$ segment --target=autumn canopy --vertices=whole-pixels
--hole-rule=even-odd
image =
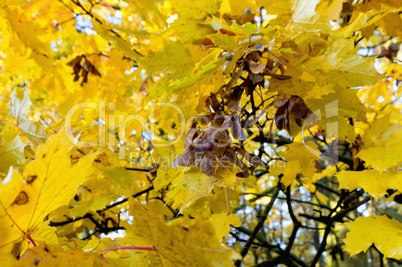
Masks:
[[[0,266],[343,266],[396,266],[402,263],[402,100],[402,0],[276,0],[0,0]]]

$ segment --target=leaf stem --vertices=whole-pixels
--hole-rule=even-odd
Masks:
[[[69,239],[68,242],[73,242],[75,244],[75,248],[77,248],[77,242],[73,239]]]
[[[18,128],[21,128],[19,126],[5,119],[0,119],[0,121],[6,122],[9,123]]]
[[[33,247],[36,247],[37,246],[33,239],[32,239],[30,235],[26,235],[27,238]]]
[[[103,259],[104,259],[107,264],[108,264],[108,262],[106,258],[102,255],[101,255]]]

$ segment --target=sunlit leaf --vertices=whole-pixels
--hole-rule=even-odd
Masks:
[[[359,217],[354,222],[342,224],[351,230],[350,231],[344,240],[346,245],[346,249],[352,256],[362,251],[365,252],[373,243],[379,251],[384,254],[385,257],[398,258],[402,258],[402,238],[401,223],[395,221],[388,218],[387,216],[383,215],[384,216],[366,217],[367,218]]]
[[[1,224],[3,225],[1,233],[1,242],[0,247],[2,252],[10,252],[16,242],[27,241],[33,233],[37,226],[42,223],[45,217],[52,211],[62,206],[67,204],[74,195],[78,186],[85,181],[92,172],[92,162],[97,155],[96,153],[81,159],[78,165],[72,165],[70,157],[69,149],[71,145],[65,136],[63,131],[49,138],[45,145],[41,145],[37,148],[36,155],[37,159],[29,164],[24,171],[23,176],[12,168],[6,178],[2,183],[0,196],[1,211]],[[23,250],[26,250],[26,243],[24,243]]]

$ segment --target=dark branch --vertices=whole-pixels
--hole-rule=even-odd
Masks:
[[[273,192],[273,194],[270,201],[266,207],[263,211],[261,216],[257,224],[249,238],[247,242],[243,248],[241,252],[242,259],[246,256],[256,236],[262,227],[269,213],[270,212],[279,193],[279,188],[280,184],[278,184],[278,185]],[[237,260],[235,264],[236,266],[240,266],[242,261],[242,260]]]
[[[81,220],[86,219],[90,219],[94,224],[98,226],[94,221],[91,213],[87,213],[87,214],[81,217],[72,218],[68,218],[68,220],[60,222],[52,222],[54,221],[49,222],[49,226],[61,226],[65,225]],[[107,210],[117,206],[124,203],[128,201],[128,198],[125,198],[123,199],[105,207],[105,208],[102,209],[95,212],[99,214]],[[155,188],[151,186],[131,196],[135,198],[149,192]]]

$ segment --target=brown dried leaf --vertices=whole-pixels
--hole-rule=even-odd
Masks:
[[[216,96],[216,94],[211,93],[210,98],[211,102],[211,106],[214,111],[217,112],[221,110],[222,110],[222,108],[221,104],[218,100]]]
[[[65,65],[70,66],[72,66],[73,67],[77,65],[81,65],[80,64],[82,57],[82,55],[75,57],[74,59],[70,61]]]
[[[213,113],[206,115],[199,115],[195,116],[195,118],[193,119],[197,120],[195,121],[201,125],[207,125],[212,121],[214,120],[215,114]]]
[[[230,90],[236,83],[239,78],[240,78],[242,74],[244,69],[244,65],[241,65],[235,73],[235,69],[232,73],[232,77],[228,84],[226,86],[226,90]]]
[[[101,77],[101,75],[99,71],[92,65],[92,68],[90,70],[91,74],[96,75],[100,77]]]
[[[213,144],[214,143],[210,143],[210,141],[208,137],[206,137],[205,132],[203,133],[194,139],[193,144],[194,148],[196,152],[205,152],[211,148]]]
[[[203,157],[203,158],[200,163],[200,168],[201,172],[208,176],[213,176],[214,172],[214,168],[213,164],[207,157]]]
[[[289,126],[289,122],[288,115],[286,111],[286,106],[280,106],[277,111],[274,118],[275,118],[275,121],[276,127],[280,130],[291,128]]]
[[[259,83],[264,81],[264,75],[260,74],[255,74],[251,72],[250,71],[248,78],[249,79],[253,82],[255,83]]]
[[[184,152],[172,163],[172,167],[174,168],[182,166],[187,167],[193,164],[196,158],[194,151],[190,148],[186,148]]]
[[[275,107],[279,107],[283,106],[288,103],[289,99],[285,98],[286,99],[278,99],[274,101],[273,100],[273,104]]]
[[[187,134],[187,136],[186,140],[183,144],[183,147],[187,147],[192,144],[193,140],[197,137],[197,133],[196,124],[195,121],[192,126],[191,127],[191,128]]]
[[[266,69],[264,70],[264,74],[267,75],[275,73],[278,70],[279,66],[278,68],[278,63],[277,61],[272,59],[268,59],[267,63],[266,64]]]
[[[264,64],[257,63],[251,60],[248,60],[247,63],[249,68],[252,73],[257,74],[261,73],[265,68],[267,66]]]
[[[255,62],[259,62],[258,61],[261,57],[262,54],[261,51],[255,50],[253,51],[248,54],[247,54],[246,58],[247,60],[251,60]]]
[[[219,144],[221,146],[225,146],[229,144],[230,144],[231,140],[230,139],[224,131],[212,125],[211,125],[206,128],[205,132],[201,134],[201,135],[194,139],[193,144],[195,148],[195,151],[200,152],[205,152],[210,150],[215,146]]]
[[[220,142],[225,142],[225,143],[230,141],[230,139],[226,133],[223,130],[212,125],[206,128],[205,134],[209,139],[210,141],[215,143]]]
[[[231,128],[232,122],[232,115],[230,115],[226,117],[223,122],[221,126],[221,130],[227,130],[230,126]]]
[[[79,75],[81,71],[82,68],[80,64],[76,64],[78,65],[74,65],[73,68],[73,74],[75,75],[74,80],[74,81],[78,81],[80,76]]]
[[[289,101],[289,105],[288,110],[291,116],[296,119],[296,122],[301,128],[303,121],[309,117],[309,122],[311,122],[317,120],[317,119],[316,115],[312,113],[312,112],[307,106],[302,98],[297,96],[292,96]]]
[[[208,151],[208,156],[213,157],[219,157],[223,156],[226,150],[227,145],[218,143],[209,150],[211,151]]]
[[[301,118],[305,119],[311,111],[309,109],[305,104],[302,98],[298,96],[291,96],[289,100],[288,110],[291,115],[296,118]]]
[[[251,10],[248,10],[246,13],[241,16],[239,20],[236,20],[237,23],[241,25],[243,25],[247,23],[247,22],[256,23],[255,18],[255,14],[252,13]]]
[[[250,176],[249,172],[240,172],[236,174],[236,177],[242,178],[246,178]]]
[[[232,115],[232,125],[231,130],[232,128],[232,134],[235,139],[240,140],[244,140],[248,137],[247,136],[242,129],[239,118],[237,115]]]
[[[242,94],[244,90],[240,86],[236,86],[228,95],[228,97],[226,103],[227,107],[232,111],[236,111],[239,110],[240,106],[240,101]]]

